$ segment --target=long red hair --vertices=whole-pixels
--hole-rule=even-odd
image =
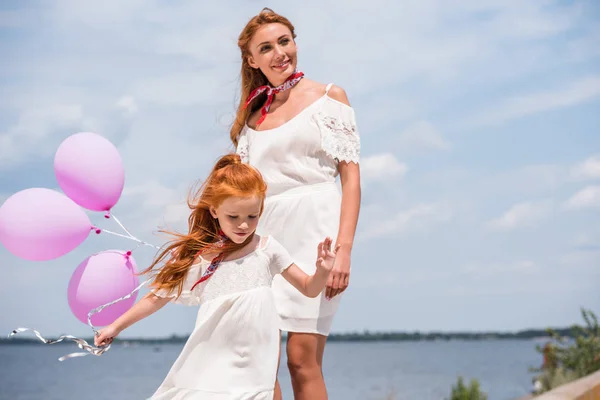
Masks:
[[[259,109],[266,100],[266,94],[262,94],[247,108],[244,107],[247,98],[253,90],[260,86],[267,85],[269,82],[263,73],[258,69],[253,68],[249,65],[248,58],[250,57],[249,44],[257,30],[264,25],[274,23],[279,23],[288,27],[291,32],[293,40],[296,38],[295,29],[292,23],[286,18],[276,13],[272,10],[268,8],[264,8],[259,14],[251,18],[238,37],[238,46],[241,52],[241,89],[240,102],[237,110],[235,119],[230,130],[230,138],[235,147],[237,145],[239,135],[245,125],[250,114]]]
[[[189,269],[195,260],[199,252],[215,243],[219,237],[219,225],[217,220],[213,218],[209,211],[211,207],[218,208],[228,197],[249,197],[258,196],[261,200],[261,214],[263,209],[267,186],[260,173],[254,168],[247,164],[242,163],[240,156],[236,154],[228,154],[218,160],[209,176],[188,200],[188,205],[191,211],[188,221],[189,228],[188,233],[184,234],[162,231],[172,235],[176,238],[163,248],[149,267],[140,274],[151,272],[156,265],[164,261],[164,265],[154,273],[154,279],[150,287],[157,289],[163,289],[170,293],[176,289],[178,297],[183,289],[183,284]],[[252,240],[252,234],[244,243],[236,244],[230,241],[221,249],[225,255],[240,249]]]

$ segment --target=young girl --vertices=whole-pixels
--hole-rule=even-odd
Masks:
[[[153,290],[113,323],[99,332],[95,340],[96,346],[108,344],[123,330],[160,309],[169,302],[200,306],[195,327],[174,365],[151,399],[273,400],[279,354],[280,338],[277,314],[270,285],[274,276],[280,274],[304,296],[316,297],[324,288],[335,258],[335,250],[331,250],[331,239],[327,238],[317,246],[316,272],[309,276],[295,265],[286,250],[272,237],[261,237],[254,233],[262,211],[267,188],[259,172],[241,161],[239,155],[227,155],[220,159],[190,205],[189,231],[188,235],[177,235],[177,239],[165,249],[145,272],[151,271],[156,264],[166,259],[152,283]]]
[[[350,259],[359,212],[361,192],[359,166],[360,141],[354,113],[342,88],[330,84],[326,85],[307,79],[297,68],[298,55],[294,27],[288,19],[267,8],[249,21],[239,36],[238,45],[241,52],[241,98],[235,121],[230,132],[230,137],[242,159],[259,170],[269,186],[264,215],[257,229],[259,233],[272,236],[282,244],[306,273],[314,272],[315,255],[313,249],[325,235],[336,235],[336,243],[341,245],[325,291],[315,299],[302,296],[286,279],[274,278],[273,288],[282,329],[288,332],[287,356],[295,400],[325,400],[327,395],[321,367],[326,340],[341,299],[340,294],[348,287],[350,272]],[[335,182],[340,175],[341,193]]]

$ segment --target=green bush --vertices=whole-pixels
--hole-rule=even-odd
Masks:
[[[452,386],[451,396],[449,400],[487,400],[487,394],[483,393],[480,389],[480,385],[478,381],[474,379],[471,380],[469,386],[466,386],[461,376],[459,376],[456,385]]]
[[[534,368],[530,371],[541,373],[535,378],[539,383],[540,388],[536,393],[543,393],[561,385],[588,375],[600,369],[600,327],[596,315],[590,310],[586,310],[582,308],[581,312],[586,325],[585,327],[574,325],[572,329],[574,340],[570,343],[551,329],[547,330],[551,338],[550,342],[543,346],[536,346],[537,351],[544,355],[545,363],[539,368]]]

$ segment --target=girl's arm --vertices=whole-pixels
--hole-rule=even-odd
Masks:
[[[309,275],[307,274],[295,264],[291,264],[286,270],[282,272],[282,276],[291,284],[305,296],[313,298],[318,296],[325,287],[330,271],[321,269],[317,269],[314,275]]]
[[[166,305],[172,298],[156,296],[154,293],[149,293],[143,297],[143,298],[106,328],[101,330],[94,340],[96,346],[101,346],[110,343],[114,337],[118,336],[119,333],[130,326],[154,313]]]
[[[295,264],[292,264],[281,273],[284,278],[305,296],[313,298],[318,296],[324,288],[335,261],[337,248],[334,250],[331,249],[332,239],[326,238],[324,242],[319,243],[318,248],[318,255],[316,265],[316,271],[314,275],[308,275],[299,267]]]

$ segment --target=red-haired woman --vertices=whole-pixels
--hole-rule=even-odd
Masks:
[[[273,236],[286,248],[305,272],[314,272],[314,247],[323,235],[335,237],[341,247],[325,291],[317,298],[307,298],[298,292],[285,280],[275,278],[273,284],[282,331],[288,332],[287,348],[288,364],[296,400],[322,400],[328,398],[322,371],[322,361],[326,340],[343,291],[347,288],[350,272],[350,259],[360,207],[360,179],[359,164],[360,142],[353,110],[343,89],[330,83],[326,85],[304,78],[304,74],[297,69],[297,51],[294,27],[288,19],[268,9],[264,9],[247,23],[239,36],[238,45],[241,51],[241,98],[236,117],[230,132],[230,137],[242,159],[258,169],[262,174],[269,187],[265,204],[265,213],[258,227],[259,232]],[[335,181],[339,174],[341,183],[341,193]]]

